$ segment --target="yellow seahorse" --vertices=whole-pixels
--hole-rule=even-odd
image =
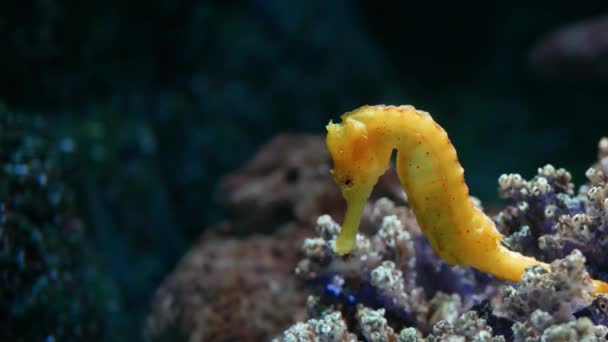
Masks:
[[[375,184],[388,167],[393,149],[397,151],[397,172],[419,225],[435,252],[452,265],[468,265],[506,280],[519,281],[526,267],[539,264],[549,269],[549,265],[532,258],[510,250],[501,244],[502,237],[490,218],[472,205],[464,178],[464,171],[460,164],[455,150],[444,129],[435,122],[429,113],[418,110],[411,106],[364,106],[341,116],[342,123],[336,124],[329,122],[326,143],[334,162],[332,173],[348,205],[341,231],[335,246],[337,253],[344,255],[349,253],[355,248],[356,236],[365,204]],[[608,284],[593,279],[596,292],[608,292]]]

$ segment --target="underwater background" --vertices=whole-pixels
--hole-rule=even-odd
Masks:
[[[535,176],[537,168],[549,163],[570,170],[575,185],[586,183],[585,171],[597,158],[597,142],[608,133],[608,4],[604,1],[562,1],[476,3],[347,1],[117,1],[93,2],[42,0],[0,3],[0,143],[1,305],[0,340],[141,340],[151,335],[148,316],[156,290],[202,233],[235,214],[222,204],[230,185],[217,186],[221,177],[239,168],[265,143],[279,133],[324,135],[327,122],[364,104],[412,104],[429,112],[445,128],[457,150],[472,195],[479,197],[486,207],[501,206],[496,179],[503,173],[519,172],[526,180]],[[259,227],[254,222],[242,226],[254,230],[237,233],[244,237]],[[313,152],[325,147],[311,142]]]

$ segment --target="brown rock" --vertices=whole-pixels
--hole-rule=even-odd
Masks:
[[[292,322],[304,319],[306,294],[297,291],[295,278],[292,274],[293,266],[297,260],[304,230],[290,226],[272,237],[253,235],[244,240],[214,236],[208,233],[190,250],[157,292],[146,325],[147,340],[174,339],[178,336],[186,337],[190,341],[262,341],[267,340],[289,326]]]
[[[182,335],[191,341],[263,341],[277,335],[295,321],[305,319],[305,307],[306,291],[299,291],[292,272],[299,258],[299,253],[304,237],[314,235],[312,229],[318,216],[328,213],[340,221],[345,207],[341,195],[330,175],[331,160],[321,136],[284,134],[277,136],[263,146],[255,156],[240,169],[222,179],[220,183],[221,201],[229,213],[229,222],[208,229],[167,278],[155,295],[145,331],[148,340],[173,339]],[[404,198],[395,171],[391,168],[381,179],[371,198],[387,196],[403,204]],[[370,205],[362,224],[370,226],[373,214]]]

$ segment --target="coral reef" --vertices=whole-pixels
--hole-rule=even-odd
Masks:
[[[524,323],[518,322],[513,325],[513,341],[606,341],[606,337],[608,333],[608,328],[603,325],[594,325],[590,319],[585,317],[572,321],[560,324],[556,324],[551,315],[541,310],[538,310],[533,312],[528,321]]]
[[[1,98],[13,107],[35,112],[42,111],[62,129],[95,123],[92,133],[100,137],[67,139],[65,144],[91,156],[78,171],[77,202],[87,209],[82,217],[104,263],[124,294],[124,302],[112,318],[131,328],[139,325],[154,290],[203,229],[223,217],[213,188],[218,177],[235,168],[275,131],[316,131],[327,116],[360,103],[401,102],[419,98],[437,111],[450,112],[445,125],[462,125],[454,139],[464,151],[476,151],[462,156],[471,176],[471,188],[486,199],[494,195],[494,188],[486,186],[508,165],[514,170],[530,170],[538,160],[527,156],[545,153],[548,159],[577,167],[584,163],[582,153],[570,153],[571,146],[563,141],[587,144],[605,127],[605,115],[592,118],[594,124],[579,130],[570,129],[573,107],[588,115],[602,113],[605,103],[605,86],[593,93],[586,89],[573,95],[572,89],[556,94],[553,85],[536,87],[528,82],[520,58],[533,38],[549,28],[598,13],[597,8],[570,2],[552,5],[550,12],[530,7],[485,4],[485,15],[479,15],[479,4],[427,2],[327,1],[172,1],[168,0],[83,2],[46,0],[26,2],[4,1],[0,14],[3,31]],[[479,147],[479,134],[492,137],[495,143]],[[446,15],[437,21],[438,11]],[[488,86],[500,79],[500,86]]]
[[[0,246],[0,258],[2,265],[0,269],[0,320],[0,340],[7,341],[30,340],[93,340],[110,337],[109,330],[118,335],[117,326],[110,316],[117,311],[116,284],[104,274],[102,268],[95,259],[96,255],[87,237],[90,233],[78,213],[73,190],[64,179],[71,169],[66,160],[73,151],[70,144],[56,144],[49,137],[49,124],[41,117],[34,117],[7,111],[0,107]]]
[[[570,173],[563,169],[556,169],[551,164],[538,169],[537,176],[528,181],[524,179],[518,174],[505,174],[499,177],[499,193],[507,202],[507,206],[494,218],[499,228],[507,237],[504,242],[512,249],[527,255],[532,255],[541,260],[548,261],[567,256],[575,249],[580,250],[587,260],[589,270],[592,276],[602,280],[607,279],[608,259],[608,188],[606,188],[606,169],[608,150],[608,140],[604,138],[599,142],[599,162],[585,172],[589,182],[581,187],[575,195]]]
[[[0,12],[2,33],[0,101],[29,112],[42,112],[54,126],[48,134],[71,129],[63,147],[88,155],[74,172],[77,205],[81,206],[85,232],[102,262],[124,296],[119,306],[111,305],[111,318],[133,331],[130,341],[140,337],[143,314],[155,289],[203,229],[223,217],[214,186],[218,177],[233,169],[276,131],[316,132],[328,115],[361,103],[424,101],[438,112],[450,112],[445,125],[461,126],[453,138],[461,147],[474,194],[493,199],[493,178],[505,169],[527,171],[537,166],[538,154],[578,169],[585,161],[582,153],[572,153],[572,141],[586,147],[606,126],[604,85],[593,91],[587,82],[576,82],[572,88],[557,93],[553,84],[531,84],[521,59],[532,40],[549,29],[598,14],[598,8],[575,2],[553,3],[549,12],[535,7],[485,4],[479,16],[480,4],[431,2],[325,1],[174,1],[170,0],[82,2],[55,0],[28,1],[3,1]],[[574,108],[594,122],[583,129],[572,129]],[[484,135],[494,142],[479,146]],[[335,219],[342,217],[328,210]]]
[[[505,341],[504,337],[500,336],[493,336],[492,328],[487,325],[486,320],[478,317],[478,313],[474,311],[468,311],[460,316],[453,324],[445,320],[437,323],[433,328],[432,334],[428,335],[425,340],[431,342],[459,340],[470,341]]]
[[[205,233],[158,290],[147,322],[146,335],[150,341],[180,336],[193,340],[259,340],[274,337],[278,341],[383,341],[500,340],[529,341],[554,338],[602,340],[608,318],[606,295],[594,295],[590,274],[600,275],[606,270],[600,259],[602,254],[589,246],[600,241],[583,240],[587,246],[571,249],[573,227],[557,229],[564,220],[562,216],[587,214],[599,230],[605,208],[586,194],[593,188],[604,185],[608,139],[600,143],[600,161],[587,173],[590,180],[576,195],[569,172],[549,166],[541,168],[538,175],[529,182],[516,175],[504,175],[499,178],[499,192],[507,202],[494,218],[509,247],[549,262],[552,272],[540,266],[528,267],[519,283],[504,282],[469,267],[451,266],[436,255],[417,224],[414,215],[402,197],[400,205],[387,198],[379,198],[365,210],[365,227],[357,236],[355,250],[349,256],[340,256],[333,248],[341,227],[328,215],[321,215],[322,210],[340,213],[340,207],[311,205],[307,215],[292,215],[273,219],[279,207],[291,213],[297,213],[298,200],[314,202],[325,196],[333,197],[330,180],[313,172],[320,167],[327,169],[328,155],[303,157],[319,143],[310,137],[281,136],[272,141],[246,166],[224,180],[225,205],[231,207],[231,220]],[[262,229],[267,235],[249,232],[256,211],[268,226]],[[540,247],[547,235],[570,243],[557,244],[552,250]],[[384,191],[393,197],[396,180],[389,173]],[[278,190],[269,192],[247,186],[260,182]],[[307,223],[317,215],[314,238]],[[309,189],[318,189],[315,195],[299,194]],[[299,175],[295,182],[287,182],[293,172]],[[250,199],[266,193],[259,204]],[[479,200],[470,198],[476,207],[483,211]],[[280,162],[269,161],[274,154]],[[295,264],[295,277],[291,272]]]
[[[357,341],[356,335],[349,333],[346,325],[342,317],[340,312],[333,311],[335,312],[326,313],[321,320],[311,319],[305,323],[298,323],[291,327],[283,333],[282,341],[288,342],[311,341],[317,340],[326,342],[334,341],[338,342],[347,341]]]
[[[375,219],[382,221],[374,235],[367,237],[359,233],[355,250],[346,257],[339,256],[333,249],[340,227],[327,214],[318,218],[316,230],[319,237],[306,239],[302,247],[304,257],[296,268],[296,275],[305,282],[330,296],[335,304],[346,305],[362,304],[374,308],[384,308],[391,319],[412,324],[422,331],[429,332],[434,324],[443,320],[454,322],[460,312],[464,312],[464,307],[478,304],[480,298],[489,296],[487,284],[492,282],[491,278],[474,270],[455,266],[449,266],[433,253],[430,246],[419,230],[411,212],[405,212],[387,199],[379,199],[374,206]],[[399,214],[406,223],[405,224],[394,214]]]
[[[595,294],[591,274],[601,279],[607,270],[604,244],[606,221],[605,171],[608,166],[608,139],[601,139],[599,161],[586,174],[590,182],[582,186],[576,194],[568,172],[548,165],[538,170],[538,175],[528,182],[516,173],[499,177],[499,193],[506,201],[506,207],[495,216],[495,223],[506,237],[505,246],[549,262],[551,270],[539,265],[527,267],[519,283],[504,282],[469,268],[449,266],[435,254],[418,227],[411,211],[406,207],[395,206],[389,199],[379,199],[374,206],[375,233],[357,235],[355,249],[348,256],[341,256],[333,249],[341,227],[327,215],[318,217],[316,228],[317,237],[305,239],[302,245],[302,258],[295,269],[297,277],[317,295],[308,303],[309,324],[296,324],[310,333],[304,341],[322,339],[313,326],[332,314],[332,326],[340,327],[340,335],[346,340],[354,335],[358,340],[373,341],[511,340],[516,341],[575,340],[602,341],[607,337],[608,306],[605,294]],[[294,325],[276,340],[288,341]]]
[[[574,250],[572,254],[563,259],[557,259],[551,263],[551,272],[540,266],[533,266],[527,269],[516,289],[510,285],[502,290],[505,304],[504,312],[511,318],[520,321],[532,316],[533,312],[540,310],[550,315],[554,322],[560,323],[572,320],[575,312],[591,304],[593,287],[585,267],[585,259],[578,250]]]
[[[266,144],[240,169],[221,179],[222,201],[228,213],[228,221],[207,229],[157,291],[146,323],[145,334],[149,340],[171,339],[179,336],[194,340],[228,340],[251,341],[267,340],[289,326],[293,321],[305,318],[304,305],[306,297],[299,289],[292,271],[299,258],[299,247],[306,236],[310,236],[310,226],[323,211],[342,215],[344,208],[329,174],[329,154],[323,146],[323,137],[285,134],[274,137]],[[403,203],[404,199],[395,172],[389,172],[381,178],[380,185],[372,197],[388,196]],[[290,336],[309,336],[308,329],[321,329],[337,319],[329,318],[325,321],[312,322],[307,326],[294,327]],[[364,230],[371,229],[374,214],[370,205],[364,218]],[[381,209],[405,215],[406,210],[386,206]],[[386,239],[395,234],[387,223]],[[375,216],[384,216],[376,211]]]

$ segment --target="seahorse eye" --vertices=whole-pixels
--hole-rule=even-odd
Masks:
[[[343,182],[344,186],[349,187],[351,187],[353,185],[353,181],[351,177],[346,177]]]

